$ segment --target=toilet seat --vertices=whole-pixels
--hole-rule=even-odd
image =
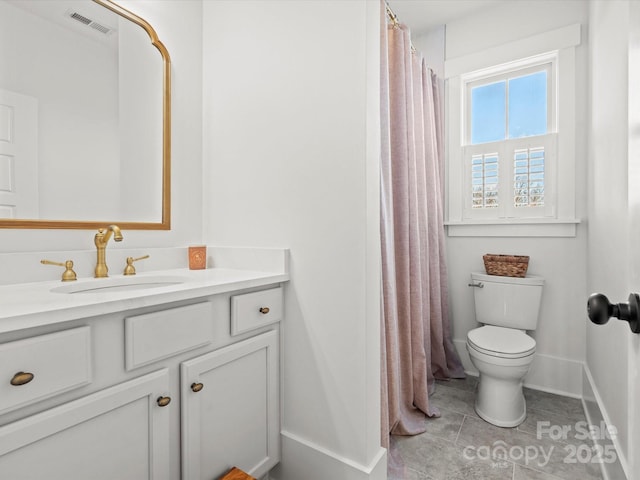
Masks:
[[[487,325],[469,331],[467,337],[467,343],[469,347],[479,352],[493,357],[504,358],[511,358],[515,359],[530,356],[535,352],[536,343],[534,339],[522,331],[508,328]]]

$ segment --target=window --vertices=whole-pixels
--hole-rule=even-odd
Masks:
[[[573,24],[446,60],[445,64],[446,98],[446,223],[449,236],[509,237],[514,236],[576,236],[576,180],[577,164],[584,161],[576,158],[576,117],[577,93],[587,89],[584,61],[576,58],[577,48],[581,43],[581,25]]]
[[[488,79],[493,83],[479,82],[473,82],[469,85],[471,93],[470,109],[468,113],[471,121],[471,144],[476,144],[544,134],[548,133],[549,127],[548,104],[549,100],[550,64],[534,69],[534,73],[513,72],[506,79],[497,81],[493,78]]]
[[[464,190],[464,218],[529,218],[548,217],[553,215],[553,198],[549,197],[554,190],[546,170],[552,170],[556,158],[555,145],[555,86],[556,58],[553,54],[527,61],[479,71],[462,77],[464,131],[461,144],[465,175]]]

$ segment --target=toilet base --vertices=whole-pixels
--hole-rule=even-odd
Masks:
[[[522,389],[522,382],[507,381],[488,376],[481,373],[477,389],[475,404],[475,411],[482,419],[494,425],[501,427],[515,427],[521,424],[526,419],[526,403]]]

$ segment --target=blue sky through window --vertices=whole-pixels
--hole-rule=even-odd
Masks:
[[[504,140],[506,133],[506,82],[503,81],[477,87],[472,89],[471,94],[472,109],[471,110],[471,143],[473,144]]]
[[[547,134],[547,71],[542,71],[533,74],[509,80],[509,138],[518,138],[536,135]]]
[[[546,70],[527,75],[480,86],[471,89],[471,144],[477,144],[504,140],[508,138],[519,138],[529,136],[547,134],[547,74]]]

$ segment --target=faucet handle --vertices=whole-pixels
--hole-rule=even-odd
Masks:
[[[149,254],[141,257],[136,258],[130,257],[129,258],[128,256],[126,260],[127,264],[124,270],[124,275],[135,275],[136,273],[135,267],[133,266],[133,262],[149,258]]]
[[[74,264],[72,260],[68,260],[64,263],[56,262],[42,259],[41,262],[42,264],[60,266],[65,267],[65,271],[62,275],[61,281],[65,282],[66,281],[73,281],[77,280],[77,276],[73,268]]]

